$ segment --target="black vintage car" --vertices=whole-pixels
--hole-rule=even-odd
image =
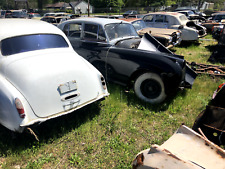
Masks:
[[[147,34],[141,39],[131,24],[125,21],[111,19],[97,18],[77,18],[79,19],[69,20],[64,22],[58,25],[58,26],[68,37],[75,51],[91,63],[105,76],[106,80],[130,87],[133,87],[136,94],[140,99],[150,103],[161,103],[166,97],[168,95],[179,87],[191,88],[192,85],[196,76],[195,72],[186,65],[186,61],[180,56],[174,54],[156,41],[152,36]]]

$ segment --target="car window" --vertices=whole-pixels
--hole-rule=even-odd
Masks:
[[[65,36],[71,37],[75,37],[79,38],[81,34],[81,27],[82,27],[81,23],[69,23],[71,24],[66,24],[63,29],[63,32],[67,35]]]
[[[100,25],[90,24],[85,24],[84,29],[84,38],[85,40],[94,41],[106,41],[106,37],[104,32],[101,26]]]
[[[155,18],[155,22],[164,22],[164,15],[156,15]]]
[[[146,27],[145,22],[142,20],[139,20],[132,22],[132,24],[137,31],[142,29]]]
[[[97,40],[97,37],[98,25],[89,24],[85,24],[84,31],[84,39],[89,40]]]
[[[164,22],[167,23],[169,22],[169,17],[167,16],[164,17]]]
[[[179,18],[181,21],[181,22],[186,21],[188,20],[186,16],[184,15],[180,15]]]
[[[194,12],[192,11],[188,11],[189,16],[190,15],[194,15]]]
[[[152,15],[148,15],[144,17],[144,21],[149,22],[153,22],[154,16]]]
[[[70,46],[68,44],[62,36],[54,34],[36,34],[34,35],[29,35],[14,37],[5,39],[1,41],[1,51],[3,56],[6,56],[19,53],[37,50],[53,48],[65,48]]]
[[[133,25],[132,24],[122,23],[113,23],[105,25],[105,29],[106,33],[107,34],[110,41],[117,38],[121,38],[135,36],[139,37],[138,36],[138,35]]]
[[[220,20],[225,19],[225,15],[216,15],[214,18],[214,20],[217,20],[222,21]]]
[[[106,36],[104,31],[102,27],[100,26],[99,25],[98,37],[98,41],[106,41]]]

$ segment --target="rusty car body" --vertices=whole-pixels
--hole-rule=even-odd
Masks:
[[[213,63],[218,62],[223,64],[225,63],[225,59],[224,55],[225,51],[225,29],[224,25],[220,25],[222,26],[217,27],[217,31],[214,32],[213,36],[218,40],[218,44],[216,45],[214,50],[212,54],[208,60]],[[225,72],[222,73],[225,74]]]
[[[83,17],[85,18],[80,18],[66,21],[58,25],[58,26],[66,35],[69,39],[75,51],[86,59],[91,63],[102,73],[108,82],[113,82],[125,86],[129,89],[133,88],[137,96],[144,101],[151,103],[159,103],[165,100],[166,96],[177,90],[180,86],[190,89],[196,77],[196,73],[187,66],[183,56],[176,55],[159,43],[150,35],[146,34],[141,39],[132,24],[128,23],[128,22],[115,19],[93,18]]]
[[[172,29],[158,28],[148,27],[142,19],[136,18],[122,18],[124,19],[120,19],[131,23],[134,27],[139,35],[140,36],[142,37],[145,33],[149,33],[150,34],[166,47],[169,48],[180,44],[182,40],[181,37],[181,31]]]
[[[193,130],[184,125],[182,125],[171,137],[160,146],[156,145],[152,145],[150,149],[144,150],[137,154],[133,162],[133,169],[175,169],[206,169],[225,169],[225,150],[220,147],[207,139]]]
[[[198,115],[192,128],[197,132],[201,132],[198,130],[200,129],[209,140],[220,146],[223,145],[224,147],[225,143],[225,101],[224,103],[225,95],[225,83],[221,83],[218,87],[214,92],[211,100],[203,111]]]
[[[205,22],[202,22],[202,25],[206,28],[208,32],[211,32],[212,31],[214,26],[225,25],[225,12],[218,12],[211,14],[211,18],[210,16]]]
[[[175,12],[153,12],[155,13],[150,13],[145,15],[143,18],[143,19],[148,27],[163,28],[174,29],[179,30],[183,33],[181,35],[182,41],[195,41],[199,38],[203,37],[207,35],[206,28],[198,24],[196,24],[192,21],[188,20],[186,16],[183,14]]]

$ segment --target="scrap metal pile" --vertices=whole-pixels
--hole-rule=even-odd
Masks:
[[[225,67],[223,66],[214,65],[197,63],[193,62],[189,63],[191,62],[188,62],[188,65],[191,66],[192,69],[198,74],[206,74],[214,76],[217,76],[225,78]]]
[[[186,126],[182,125],[167,141],[160,146],[156,145],[152,145],[150,149],[144,150],[137,155],[133,162],[133,169],[148,169],[146,168],[152,169],[154,168],[161,169],[165,168],[170,169],[178,168],[201,169],[205,168],[210,169],[208,168],[215,169],[224,169],[225,165],[225,151],[221,148],[212,142],[197,133]]]
[[[181,125],[179,129],[166,141],[160,146],[158,145],[152,145],[151,148],[142,151],[137,154],[133,162],[133,169],[150,169],[154,168],[161,169],[165,168],[170,169],[178,168],[201,169],[225,169],[225,150],[219,146],[225,146],[225,84],[225,83],[222,83],[213,94],[212,99],[206,107],[206,109],[201,112],[196,119],[192,129],[191,129],[184,125]],[[199,65],[207,70],[208,67],[203,65]],[[218,71],[217,69],[213,70],[214,71]]]

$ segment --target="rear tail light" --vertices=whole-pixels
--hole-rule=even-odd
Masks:
[[[104,89],[108,88],[106,87],[106,83],[104,78],[105,77],[101,76],[101,82]]]
[[[16,108],[20,117],[21,118],[25,118],[25,113],[24,108],[21,101],[17,98],[16,97],[15,102]]]

